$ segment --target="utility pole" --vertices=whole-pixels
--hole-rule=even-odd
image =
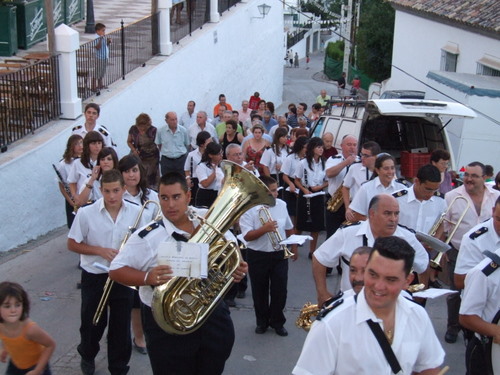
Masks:
[[[353,0],[348,0],[347,12],[346,27],[346,32],[344,36],[345,45],[344,48],[343,71],[346,75],[346,79],[348,77],[349,69],[350,56],[352,47],[351,45],[352,25],[352,18]],[[341,15],[344,16],[344,13]]]
[[[86,10],[86,18],[85,33],[90,34],[95,34],[95,22],[94,11],[93,0],[87,0],[86,3],[87,3]]]

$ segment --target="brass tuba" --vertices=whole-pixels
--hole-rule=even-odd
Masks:
[[[155,288],[153,293],[152,308],[153,315],[158,325],[165,331],[172,334],[189,334],[199,328],[210,315],[231,286],[233,281],[232,273],[236,270],[242,260],[237,244],[224,238],[224,234],[244,212],[257,205],[263,204],[273,206],[276,202],[267,187],[256,177],[240,165],[224,160],[221,164],[225,174],[225,182],[216,200],[210,208],[199,226],[195,230],[189,241],[196,243],[208,243],[210,247],[208,257],[208,277],[204,279],[193,279],[182,277],[174,277],[166,283]]]

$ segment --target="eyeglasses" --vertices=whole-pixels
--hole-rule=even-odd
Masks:
[[[462,175],[466,178],[470,178],[469,177],[474,179],[478,179],[483,177],[485,175],[470,174],[467,172],[466,172]]]

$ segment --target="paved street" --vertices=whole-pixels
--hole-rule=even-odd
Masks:
[[[68,251],[66,247],[67,228],[60,228],[46,236],[7,254],[0,255],[0,269],[1,279],[19,282],[27,289],[32,301],[32,312],[31,317],[54,337],[58,345],[51,361],[54,375],[67,375],[80,374],[79,365],[79,357],[75,351],[78,340],[80,293],[76,286],[80,273],[77,268],[78,259],[77,255]],[[255,324],[251,297],[248,292],[246,298],[237,300],[238,306],[231,311],[236,330],[236,341],[230,358],[227,363],[225,374],[242,375],[289,374],[298,358],[306,333],[295,327],[294,323],[300,309],[305,302],[315,300],[315,292],[306,247],[303,247],[299,260],[290,264],[289,277],[288,297],[286,310],[288,337],[281,337],[270,331],[260,336],[254,333]],[[301,101],[311,104],[322,88],[333,87],[331,83],[322,82],[316,74],[322,70],[323,55],[319,53],[311,55],[310,69],[305,69],[305,62],[301,61],[301,68],[286,68],[283,103],[276,111],[281,114],[288,103]],[[442,344],[447,353],[446,362],[451,368],[448,374],[458,375],[464,373],[463,356],[465,350],[461,337],[455,345]],[[427,310],[430,314],[440,339],[444,336],[446,321],[446,301],[442,298],[428,302]],[[130,363],[131,369],[130,374],[151,375],[147,356],[134,352]],[[107,374],[105,355],[106,341],[103,337],[101,352],[98,357],[96,375]],[[335,276],[329,276],[329,282],[331,286],[337,281]],[[59,215],[64,215],[64,210],[61,204],[61,210],[53,213]],[[5,370],[5,365],[0,363],[0,374]]]

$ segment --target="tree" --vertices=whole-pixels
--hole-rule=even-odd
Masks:
[[[358,60],[356,65],[369,76],[379,82],[390,77],[394,29],[395,12],[390,4],[383,0],[365,0],[362,4],[361,11],[360,26],[358,31],[356,43]]]

